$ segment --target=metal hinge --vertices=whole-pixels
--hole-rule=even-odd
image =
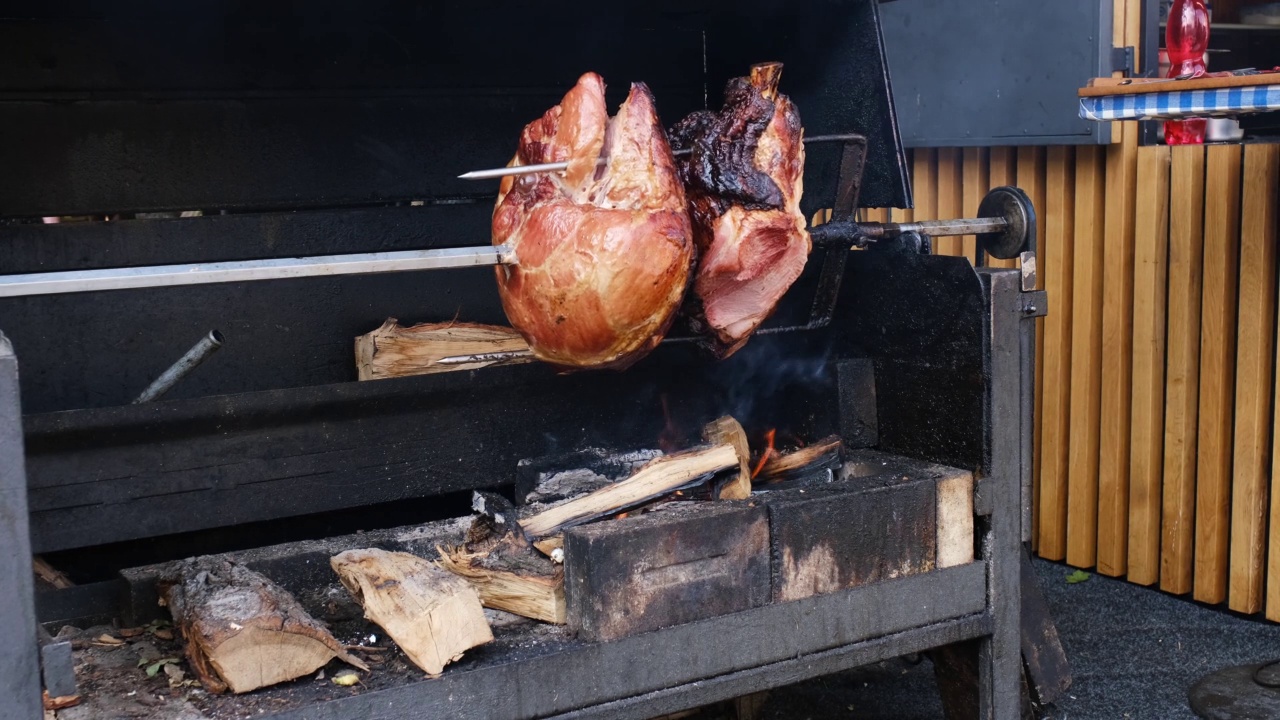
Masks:
[[[1135,49],[1132,45],[1123,47],[1111,47],[1111,63],[1110,72],[1122,72],[1126,76],[1130,77],[1134,75],[1136,71],[1135,58]]]

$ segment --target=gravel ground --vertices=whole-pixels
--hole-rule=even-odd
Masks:
[[[1175,720],[1195,717],[1187,703],[1187,691],[1200,677],[1222,668],[1280,658],[1280,626],[1232,614],[1118,580],[1095,575],[1085,582],[1069,584],[1064,581],[1071,568],[1039,560],[1034,563],[1073,669],[1074,682],[1067,697],[1041,715],[1046,720]],[[900,659],[771,692],[764,716],[773,720],[825,720],[829,718],[858,718],[864,720],[934,720],[943,716],[929,661],[913,664]]]

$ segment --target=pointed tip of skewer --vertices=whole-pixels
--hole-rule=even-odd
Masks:
[[[458,179],[472,179],[476,178],[478,171],[470,171],[457,176]]]

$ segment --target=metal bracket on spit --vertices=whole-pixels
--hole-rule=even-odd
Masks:
[[[808,322],[804,325],[759,329],[755,334],[771,334],[801,330],[814,330],[826,327],[833,319],[851,243],[827,244],[827,246]],[[858,207],[861,185],[866,163],[867,139],[862,135],[849,135],[842,139],[843,147],[831,219],[832,223],[854,223]]]

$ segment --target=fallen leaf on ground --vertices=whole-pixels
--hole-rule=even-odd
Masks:
[[[100,634],[95,640],[96,643],[107,645],[123,645],[125,641],[107,634]]]
[[[148,677],[154,677],[162,668],[166,668],[165,672],[168,674],[167,666],[173,665],[179,662],[177,658],[170,657],[157,660],[147,666],[145,672]]]
[[[185,678],[185,673],[177,664],[166,664],[163,668],[168,680],[169,687],[177,687],[181,685]]]
[[[1077,570],[1067,575],[1065,579],[1068,584],[1074,584],[1087,581],[1091,576],[1089,573],[1082,570]]]
[[[354,685],[359,683],[360,679],[358,673],[352,670],[342,670],[334,675],[331,680],[334,684],[345,687]]]

